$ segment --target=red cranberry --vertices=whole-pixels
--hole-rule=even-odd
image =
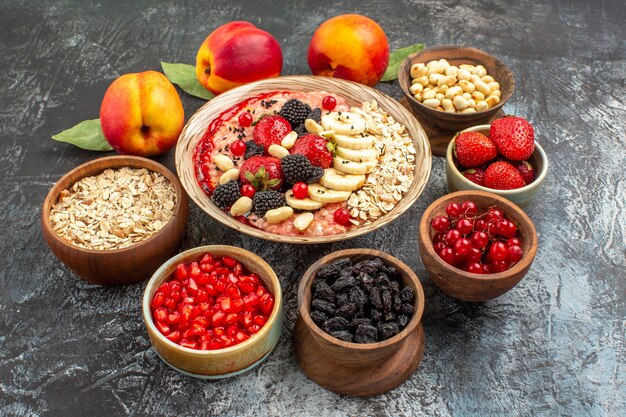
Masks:
[[[336,223],[346,226],[350,221],[351,216],[349,211],[348,210],[344,208],[340,208],[335,211],[333,216]]]
[[[298,182],[293,186],[292,191],[294,195],[297,199],[303,199],[308,198],[308,185],[304,182]]]
[[[240,126],[245,127],[251,126],[253,122],[253,118],[251,114],[250,113],[246,111],[247,112],[242,112],[238,117],[238,122]]]
[[[337,103],[336,99],[332,96],[325,96],[322,101],[322,107],[326,110],[332,111],[335,107],[336,107]]]
[[[246,143],[242,140],[237,140],[232,143],[230,148],[233,155],[236,156],[240,156],[244,155],[245,152],[247,147]]]

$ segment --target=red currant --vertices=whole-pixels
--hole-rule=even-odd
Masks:
[[[327,110],[331,111],[332,110],[336,107],[337,103],[336,99],[332,96],[325,96],[322,101],[322,107]]]
[[[471,262],[466,266],[464,270],[471,273],[482,274],[484,273],[482,265],[478,262]]]
[[[239,125],[243,127],[248,127],[252,125],[253,119],[252,115],[248,112],[247,111],[242,113],[238,116],[238,121]]]
[[[491,267],[491,271],[494,273],[506,271],[509,268],[510,264],[507,260],[497,260],[492,263]]]
[[[439,255],[444,261],[450,265],[454,266],[458,263],[458,259],[452,248],[448,247],[447,247],[442,250],[441,251]]]
[[[521,241],[519,238],[515,237],[508,239],[506,243],[507,246],[515,246],[513,245],[521,246]]]
[[[441,242],[443,238],[443,234],[440,232],[436,232],[432,239],[433,244],[436,244]]]
[[[471,247],[469,251],[465,254],[465,260],[469,262],[478,262],[480,261],[482,256],[482,252],[479,248]]]
[[[483,219],[479,219],[475,222],[474,228],[478,231],[486,231],[487,229],[487,222]]]
[[[494,220],[499,220],[504,218],[503,212],[494,207],[490,207],[488,211],[486,218],[487,222]]]
[[[443,242],[439,242],[435,244],[434,243],[433,248],[438,255],[439,255],[441,251],[447,247]]]
[[[477,231],[471,236],[471,240],[472,246],[478,249],[482,249],[486,247],[489,242],[489,238],[487,234],[485,232],[481,231]]]
[[[458,221],[455,227],[462,235],[466,235],[472,232],[473,228],[473,221],[469,220],[470,219],[463,218]]]
[[[494,262],[497,261],[501,261],[507,258],[508,254],[508,249],[504,243],[500,242],[494,242],[491,247],[489,251],[489,254]]]
[[[297,199],[304,199],[308,197],[308,185],[304,182],[298,182],[293,186],[292,191],[294,195]]]
[[[517,233],[517,228],[515,224],[508,220],[505,219],[501,220],[498,226],[498,234],[506,238],[513,238]]]
[[[463,257],[469,252],[472,247],[470,242],[468,239],[464,238],[460,238],[454,243],[454,247],[455,251],[458,256]]]
[[[457,240],[461,238],[461,233],[456,229],[449,229],[444,236],[444,239],[448,245],[453,245]]]
[[[476,215],[477,211],[477,207],[475,203],[471,201],[465,201],[464,203],[463,201],[461,208],[461,212],[466,216],[471,217]]]
[[[235,140],[231,145],[231,151],[234,156],[240,156],[244,155],[245,152],[247,147],[246,143],[242,140]]]
[[[486,264],[486,263],[482,265],[483,271],[484,274],[488,274],[492,273],[491,267],[490,264]]]
[[[461,207],[456,203],[449,203],[446,207],[446,212],[450,218],[458,218],[461,212]]]
[[[247,197],[252,198],[256,192],[256,190],[252,185],[248,184],[243,184],[240,190],[240,191],[242,195]]]
[[[449,219],[445,216],[437,216],[432,219],[431,224],[433,228],[439,232],[442,232],[449,229],[450,227],[450,223]]]
[[[508,246],[508,255],[506,259],[511,263],[520,261],[522,259],[523,255],[523,250],[520,246],[516,245],[511,245],[513,246]]]
[[[347,209],[343,208],[339,208],[341,209],[337,209],[334,213],[334,218],[335,222],[341,225],[347,225],[349,222],[351,217],[350,213]]]

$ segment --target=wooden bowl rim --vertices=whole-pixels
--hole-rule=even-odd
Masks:
[[[379,349],[383,349],[397,344],[404,339],[415,330],[421,321],[424,309],[425,301],[423,288],[419,279],[412,269],[402,261],[386,252],[367,248],[355,248],[336,251],[324,256],[314,263],[306,270],[301,279],[298,289],[298,310],[308,329],[331,345],[337,346],[358,351],[369,351]],[[415,304],[417,308],[414,312],[407,326],[400,332],[391,338],[378,342],[372,343],[356,343],[343,341],[332,336],[321,329],[310,317],[310,306],[305,305],[304,300],[306,291],[310,292],[314,279],[315,273],[320,266],[327,264],[338,258],[345,257],[351,257],[354,255],[364,255],[363,251],[368,251],[367,256],[378,257],[389,263],[391,263],[400,268],[409,278],[414,284],[417,290]]]
[[[524,211],[511,201],[494,193],[475,190],[465,190],[447,194],[432,202],[425,211],[420,221],[419,230],[421,240],[426,251],[426,255],[433,259],[438,265],[447,271],[464,277],[465,279],[478,281],[507,279],[521,272],[530,266],[536,254],[538,241],[536,230],[534,224]],[[481,196],[495,200],[505,215],[511,212],[515,212],[531,230],[530,252],[524,254],[524,257],[511,268],[503,272],[487,274],[481,274],[471,273],[452,266],[443,261],[434,250],[430,233],[430,224],[428,220],[432,215],[436,207],[442,204],[453,200],[470,199],[476,196]]]
[[[227,245],[206,245],[189,249],[174,256],[164,263],[152,276],[145,287],[142,299],[142,311],[144,323],[159,340],[170,348],[185,354],[205,358],[215,357],[227,353],[242,351],[268,335],[271,329],[277,322],[282,306],[282,292],[280,282],[273,268],[263,259],[254,253],[239,247]],[[155,283],[160,280],[168,268],[182,259],[193,256],[199,259],[202,254],[220,252],[220,256],[230,256],[247,266],[247,262],[242,262],[242,258],[248,257],[252,262],[260,265],[263,270],[268,272],[267,277],[276,289],[273,294],[274,298],[274,306],[271,314],[267,321],[258,332],[245,341],[230,347],[214,350],[200,350],[183,347],[167,339],[156,327],[152,318],[150,309],[151,295],[158,287]]]
[[[102,255],[102,256],[128,253],[144,247],[166,232],[169,234],[175,226],[174,221],[179,215],[183,206],[187,200],[183,186],[177,176],[165,166],[153,160],[144,157],[128,155],[112,155],[91,160],[79,165],[65,174],[52,186],[44,200],[41,215],[42,227],[49,231],[48,235],[56,242],[69,250],[87,254]],[[105,167],[97,173],[79,176],[72,180],[70,187],[78,181],[89,176],[95,176],[107,169],[117,169],[125,167],[138,168],[144,168],[162,175],[168,179],[175,189],[176,195],[176,203],[173,210],[173,215],[161,229],[148,238],[125,248],[109,250],[97,250],[85,248],[70,243],[61,238],[53,229],[51,225],[49,215],[52,205],[56,202],[61,191],[68,187],[61,185],[78,174],[82,170],[100,163],[105,163]],[[129,163],[135,164],[133,167]]]
[[[453,45],[444,45],[435,47],[428,48],[410,55],[404,60],[400,66],[399,73],[406,72],[412,64],[413,59],[427,52],[444,52],[458,50],[463,50],[472,51],[489,57],[506,72],[510,75],[511,94],[506,97],[501,99],[497,105],[483,112],[469,113],[446,113],[426,106],[415,99],[409,90],[410,85],[408,86],[399,79],[399,83],[402,90],[409,101],[417,105],[428,113],[434,115],[443,113],[452,117],[456,117],[460,120],[464,119],[468,120],[479,115],[483,115],[489,112],[497,113],[514,94],[516,85],[513,73],[509,67],[502,61],[493,55],[485,51],[472,47]],[[410,77],[406,78],[410,81]]]
[[[217,100],[238,97],[239,101],[259,93],[253,90],[260,86],[268,85],[268,91],[279,90],[306,91],[315,91],[298,89],[300,83],[311,81],[342,85],[347,88],[363,90],[376,100],[379,106],[397,119],[395,115],[399,112],[408,120],[407,130],[413,129],[418,133],[418,137],[410,136],[413,143],[418,144],[424,151],[424,158],[420,161],[415,161],[415,172],[425,171],[423,182],[419,182],[416,176],[408,189],[407,195],[415,188],[415,196],[406,202],[406,206],[398,210],[394,209],[370,224],[362,226],[344,233],[322,236],[290,236],[266,232],[238,221],[219,209],[209,212],[204,205],[205,201],[199,201],[194,192],[187,192],[192,200],[208,215],[222,224],[251,236],[277,242],[295,244],[313,244],[328,243],[350,239],[372,232],[390,223],[405,213],[418,199],[428,182],[432,168],[432,154],[428,138],[421,125],[409,110],[392,98],[379,91],[364,85],[341,79],[321,76],[305,75],[275,77],[239,86],[223,93],[205,104],[193,114],[184,127],[176,147],[176,168],[184,188],[189,187],[193,189],[199,188],[194,174],[193,184],[188,183],[186,177],[182,174],[184,153],[182,143],[191,135],[188,131],[192,129],[197,120],[203,117],[201,113],[209,106],[213,105]],[[277,82],[282,83],[293,83],[291,87],[277,87],[271,86]],[[218,114],[212,114],[203,128],[204,132],[208,125]],[[391,103],[399,111],[391,113],[388,108]],[[323,85],[317,91],[323,90],[330,91],[327,86]],[[425,168],[419,167],[418,163],[422,164]],[[209,198],[200,190],[207,200]],[[401,202],[408,197],[404,196]]]
[[[454,175],[459,178],[462,183],[475,189],[481,191],[495,193],[502,196],[514,196],[538,188],[543,182],[547,174],[549,162],[546,153],[537,140],[534,141],[535,145],[534,155],[535,151],[542,162],[542,168],[536,177],[534,181],[520,188],[509,190],[497,190],[482,186],[467,179],[459,170],[454,162],[453,152],[456,136],[450,140],[446,153],[446,164],[450,166]],[[462,132],[474,131],[482,133],[488,136],[491,124],[486,124],[470,127],[461,131]],[[485,129],[488,132],[484,133]]]

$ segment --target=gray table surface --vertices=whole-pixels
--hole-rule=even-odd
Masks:
[[[0,220],[3,225],[0,252],[5,264],[0,273],[0,414],[10,416],[216,415],[239,416],[334,416],[347,415],[458,416],[535,415],[618,416],[626,414],[625,375],[626,274],[625,261],[626,206],[625,145],[626,14],[623,0],[546,2],[478,0],[337,2],[324,0],[284,2],[232,1],[18,1],[2,0],[0,6]],[[42,239],[38,217],[42,201],[52,184],[71,168],[101,155],[49,140],[52,135],[84,119],[97,118],[104,90],[120,74],[160,68],[159,61],[193,63],[198,45],[212,29],[231,20],[246,19],[276,35],[284,50],[283,74],[307,74],[306,51],[311,34],[322,21],[337,14],[356,11],[376,19],[387,33],[392,49],[414,43],[471,45],[495,54],[513,69],[518,88],[504,110],[530,119],[550,159],[550,171],[540,196],[527,211],[539,233],[539,251],[530,272],[516,288],[498,299],[478,304],[455,301],[441,292],[428,277],[417,252],[418,221],[426,206],[446,192],[442,158],[434,158],[431,179],[417,203],[402,217],[381,230],[347,242],[315,246],[293,246],[271,243],[234,233],[192,205],[183,249],[214,243],[242,246],[267,259],[279,275],[285,296],[285,326],[278,347],[260,367],[241,377],[208,383],[182,376],[165,365],[152,350],[141,319],[140,300],[145,283],[118,288],[104,288],[82,282],[56,259]],[[306,378],[295,363],[291,338],[296,310],[296,287],[305,267],[326,253],[353,246],[385,249],[410,265],[420,277],[425,290],[426,354],[417,372],[398,389],[371,399],[345,398],[323,389]],[[181,93],[187,118],[204,102]],[[397,82],[378,86],[396,99],[402,97]],[[156,159],[173,168],[173,151]]]

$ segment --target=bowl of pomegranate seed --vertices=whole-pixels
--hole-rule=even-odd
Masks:
[[[534,259],[537,249],[537,236],[535,228],[529,217],[516,205],[505,198],[492,193],[480,191],[460,191],[443,196],[431,204],[425,211],[420,223],[419,236],[419,249],[423,263],[431,278],[444,292],[453,297],[467,301],[485,301],[502,295],[517,285],[526,274]]]
[[[454,137],[448,146],[446,160],[446,177],[449,191],[472,190],[488,191],[506,198],[523,207],[530,203],[537,194],[546,176],[548,168],[548,159],[542,147],[534,138],[534,130],[531,124],[523,118],[515,116],[508,116],[494,121],[491,125],[480,125],[463,130]]]
[[[277,343],[281,333],[283,316],[280,283],[272,268],[262,259],[249,251],[232,246],[214,245],[190,249],[175,256],[158,269],[149,281],[143,295],[143,317],[152,345],[159,356],[170,366],[181,373],[203,379],[220,379],[234,376],[252,369],[269,355]]]

